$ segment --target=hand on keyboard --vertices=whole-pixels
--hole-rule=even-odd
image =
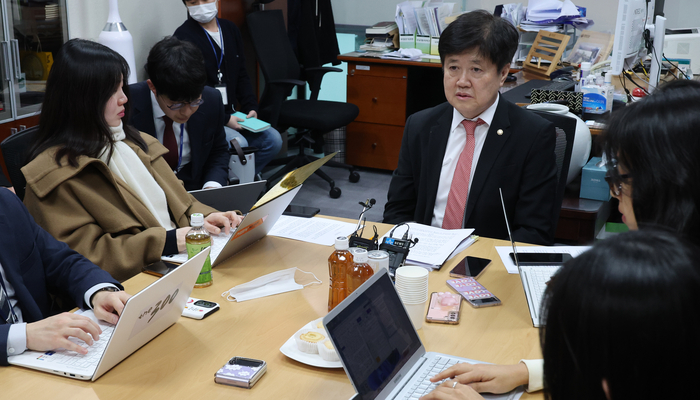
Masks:
[[[420,400],[446,400],[450,399],[461,400],[472,400],[483,399],[483,397],[468,385],[459,384],[456,380],[447,380],[430,393],[420,398]]]
[[[71,313],[63,313],[32,323],[28,323],[26,327],[27,348],[32,350],[41,351],[53,350],[59,348],[64,348],[82,354],[87,354],[87,349],[70,340],[69,337],[75,337],[85,342],[89,345],[93,345],[93,340],[99,340],[99,336],[102,332],[98,324],[89,318],[84,316]]]
[[[528,370],[524,363],[520,363],[513,365],[503,365],[459,363],[439,373],[429,380],[435,382],[450,378],[454,378],[462,384],[468,385],[479,393],[494,393],[499,394],[508,392],[522,385],[528,384],[529,376]]]

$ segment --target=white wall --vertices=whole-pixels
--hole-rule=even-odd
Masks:
[[[186,8],[180,0],[121,0],[119,4],[120,15],[124,24],[133,37],[134,45],[137,81],[145,80],[145,72],[143,68],[149,51],[153,45],[164,37],[173,33],[187,18]],[[96,41],[107,20],[109,7],[108,0],[66,0],[67,7],[69,38],[82,38]]]

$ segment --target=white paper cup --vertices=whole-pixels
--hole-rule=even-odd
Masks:
[[[415,329],[417,330],[422,328],[425,310],[426,301],[416,304],[409,304],[403,303],[406,309],[410,319]]]

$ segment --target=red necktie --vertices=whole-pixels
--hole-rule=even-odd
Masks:
[[[474,134],[476,126],[483,124],[484,120],[471,121],[466,119],[461,122],[465,129],[467,136],[466,143],[459,157],[451,185],[442,226],[443,229],[461,229],[462,227],[465,210],[469,189],[470,177],[475,147],[475,139]]]
[[[163,115],[163,120],[165,124],[165,128],[163,138],[163,145],[170,151],[162,157],[165,159],[165,160],[173,170],[176,170],[178,165],[178,148],[177,143],[172,124],[174,122],[168,117]]]

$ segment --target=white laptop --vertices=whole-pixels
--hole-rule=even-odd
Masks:
[[[376,399],[415,399],[433,390],[439,383],[432,383],[428,380],[439,372],[459,362],[480,363],[481,362],[444,354],[426,351],[393,285],[386,269],[381,269],[336,307],[322,320],[333,344],[338,351],[342,365],[357,393],[353,399],[371,400]],[[484,395],[488,399],[503,399],[516,400],[523,394],[522,387],[503,395]]]
[[[82,355],[66,349],[46,352],[26,351],[19,355],[7,357],[10,364],[78,379],[95,381],[110,369],[175,323],[180,317],[209,251],[206,249],[197,255],[130,298],[127,302],[116,325],[112,325],[102,321],[97,321],[103,333],[91,346],[76,338],[69,338],[74,342],[88,348],[88,354]],[[93,311],[81,312],[96,321]]]
[[[221,211],[239,210],[243,213],[247,213],[257,201],[261,194],[265,188],[266,180],[239,184],[210,189],[194,190],[189,192],[200,202]]]
[[[546,321],[541,319],[541,308],[542,300],[547,284],[553,275],[558,271],[561,266],[553,266],[549,265],[545,266],[520,266],[518,259],[517,250],[510,230],[506,211],[501,189],[499,189],[506,225],[513,252],[513,258],[518,269],[525,294],[532,321],[534,327],[544,326]]]
[[[247,214],[236,229],[231,231],[228,235],[223,234],[212,236],[211,257],[212,268],[216,266],[250,245],[266,236],[291,202],[300,189],[302,185],[300,185],[254,209]],[[161,260],[175,262],[184,262],[188,259],[186,254],[177,254],[169,256],[163,256]]]

